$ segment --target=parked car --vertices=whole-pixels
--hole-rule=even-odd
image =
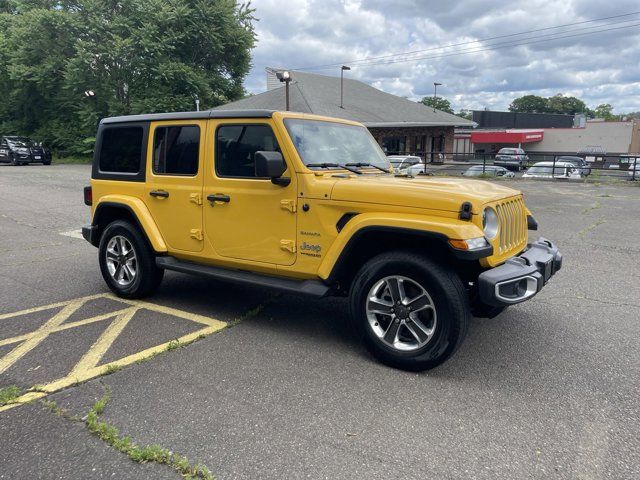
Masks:
[[[515,177],[515,173],[510,171],[503,167],[495,166],[488,165],[483,167],[482,165],[475,165],[466,170],[462,175],[476,177],[480,176],[497,177],[511,178]]]
[[[582,178],[580,171],[574,164],[567,162],[555,162],[555,167],[553,162],[538,162],[528,169],[526,173],[523,174],[523,178],[545,178],[568,179],[578,179]]]
[[[445,181],[393,176],[383,151],[364,125],[351,121],[290,112],[213,110],[209,111],[126,116],[103,119],[98,128],[91,183],[84,191],[84,203],[91,206],[91,224],[82,228],[83,237],[98,249],[97,261],[107,286],[122,298],[139,298],[153,294],[167,270],[323,298],[330,295],[348,296],[351,322],[368,349],[384,363],[413,371],[433,368],[451,356],[461,344],[472,315],[491,318],[507,307],[533,298],[562,266],[562,255],[551,241],[543,238],[529,244],[527,229],[538,228],[520,192],[507,187],[457,177]]]
[[[30,163],[41,163],[44,165],[50,165],[51,161],[51,153],[43,148],[41,144],[33,142],[30,138],[18,136],[5,136],[0,138],[0,162],[9,163],[16,165],[24,165]]]
[[[560,156],[555,160],[563,162],[568,162],[573,164],[580,169],[581,176],[587,176],[591,174],[591,167],[589,162],[585,158],[577,156]]]
[[[431,172],[427,171],[425,165],[421,163],[410,166],[401,172],[401,173],[405,173],[405,174],[413,176],[422,175],[432,176],[434,174]]]
[[[414,165],[422,163],[422,159],[418,156],[404,155],[391,155],[387,157],[394,170],[401,172]]]
[[[631,180],[640,180],[640,156],[636,158],[638,159],[631,160],[630,164],[629,165],[628,174]]]
[[[525,168],[529,159],[523,149],[519,148],[501,148],[495,157],[494,162],[495,165],[502,166],[512,170],[519,171]]]

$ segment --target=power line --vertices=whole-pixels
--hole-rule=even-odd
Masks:
[[[392,59],[384,61],[372,61],[369,63],[361,63],[354,66],[358,67],[383,65],[399,63],[407,63],[421,60],[434,59],[487,51],[539,43],[547,42],[565,38],[569,38],[596,34],[610,31],[619,30],[640,26],[640,22],[635,24],[618,27],[596,30],[574,34],[567,35],[553,34],[554,35],[559,35],[548,38],[538,39],[524,39],[520,41],[501,42],[480,48],[475,47],[454,52],[434,55],[422,56],[408,58]],[[332,65],[322,68],[313,68],[313,70],[326,70],[336,67]],[[300,71],[305,69],[296,69]]]
[[[504,38],[519,36],[528,34],[580,25],[631,16],[640,14],[640,11],[611,16],[577,22],[570,23],[549,27],[524,31],[516,33],[502,35],[448,45],[443,45],[417,50],[364,58],[327,64],[297,68],[293,70],[319,70],[346,64],[355,64],[393,57],[410,55],[423,52],[455,47]],[[586,28],[596,28],[604,25],[600,25]],[[569,30],[575,31],[580,29]],[[557,32],[560,33],[567,33],[565,32]],[[616,22],[608,24],[615,24]]]

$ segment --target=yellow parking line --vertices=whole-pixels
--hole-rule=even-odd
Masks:
[[[228,324],[219,320],[164,306],[136,300],[121,299],[110,294],[98,294],[77,299],[28,309],[13,313],[0,315],[0,320],[59,307],[64,307],[42,326],[35,331],[0,341],[0,346],[22,342],[0,360],[0,374],[5,371],[26,354],[37,346],[52,333],[112,318],[114,319],[73,368],[68,375],[38,387],[38,391],[29,391],[7,405],[0,406],[1,412],[43,397],[49,394],[107,373],[113,367],[123,367],[165,351],[170,344],[176,341],[183,345],[202,337],[207,336],[225,328]],[[201,329],[178,338],[141,351],[103,365],[97,365],[101,359],[137,312],[143,309],[173,316],[204,325]],[[125,308],[69,323],[63,323],[86,302],[98,298],[108,298],[129,305]]]
[[[30,351],[37,346],[51,333],[54,328],[58,326],[71,316],[74,312],[80,308],[84,302],[79,299],[70,303],[37,330],[31,334],[29,338],[19,345],[6,355],[0,359],[0,374],[4,373],[12,365]]]
[[[106,329],[80,360],[69,374],[69,376],[76,376],[86,370],[96,365],[125,327],[129,322],[133,316],[139,309],[138,307],[131,307],[123,313],[115,317],[115,319]]]
[[[68,329],[93,323],[111,318],[128,311],[130,307],[126,307],[126,308],[112,312],[73,322],[64,323],[52,329],[50,333],[60,332]],[[0,347],[6,345],[16,343],[27,339],[31,337],[33,333],[26,333],[18,336],[0,340]]]

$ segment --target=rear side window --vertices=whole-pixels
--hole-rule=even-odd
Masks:
[[[200,136],[200,128],[197,126],[171,126],[167,127],[159,127],[155,129],[154,139],[153,162],[153,171],[155,174],[178,175],[196,175],[198,171],[199,150]]]
[[[255,152],[260,151],[280,151],[277,142],[270,125],[226,125],[218,127],[216,135],[216,150],[215,163],[216,173],[222,177],[229,177],[256,178],[255,171]]]
[[[126,173],[138,173],[140,169],[142,154],[143,127],[117,127],[105,129],[102,133],[99,166],[101,172]]]

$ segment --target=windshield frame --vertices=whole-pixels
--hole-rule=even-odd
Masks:
[[[308,166],[310,164],[335,163],[341,166],[333,167],[326,167],[327,170],[349,170],[344,164],[361,163],[369,163],[372,165],[359,168],[366,168],[377,169],[374,165],[388,170],[395,168],[371,133],[365,126],[354,123],[344,123],[337,120],[313,118],[287,117],[283,119],[284,129],[293,147],[303,166],[313,173],[324,167]],[[305,158],[307,153],[300,149],[292,129],[302,123],[306,123],[320,127],[334,127],[342,128],[353,131],[363,132],[365,136],[360,139],[368,138],[372,155],[367,155],[366,159],[358,158],[352,158],[347,160],[334,158],[328,160],[320,157],[316,158]],[[338,146],[335,144],[330,144],[334,147]]]

